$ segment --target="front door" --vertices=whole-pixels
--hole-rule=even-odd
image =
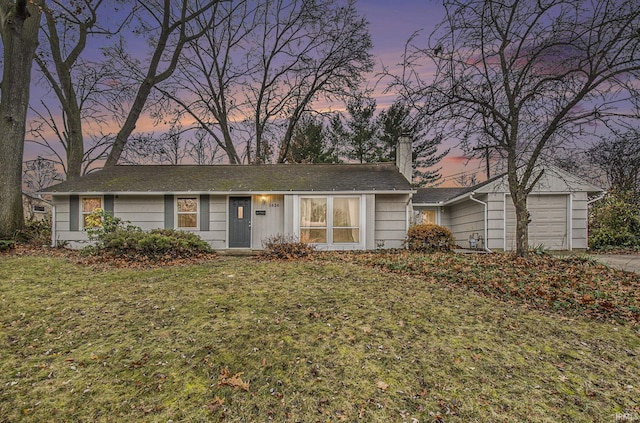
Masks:
[[[229,197],[229,248],[249,248],[251,245],[251,197]]]

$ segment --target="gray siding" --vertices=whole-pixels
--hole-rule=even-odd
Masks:
[[[214,249],[227,249],[227,207],[228,202],[226,196],[215,196],[211,195],[209,201],[209,231],[205,232],[199,232],[198,235],[208,242]]]
[[[407,230],[407,203],[409,199],[409,195],[375,195],[375,244],[381,246],[381,248],[401,248],[406,238]]]
[[[361,248],[371,249],[380,248],[401,248],[406,237],[407,225],[407,203],[410,197],[406,194],[373,195],[369,194],[363,196],[361,216],[362,240]],[[113,198],[114,216],[148,231],[152,229],[165,227],[167,220],[173,221],[175,203],[172,196],[156,195],[118,195]],[[268,196],[266,203],[262,205],[262,196],[253,196],[252,229],[252,248],[258,249],[262,248],[262,242],[266,237],[278,234],[294,234],[295,219],[293,195],[274,195]],[[200,206],[201,222],[208,222],[208,229],[194,232],[216,249],[228,249],[228,220],[227,215],[228,195],[210,195],[206,206]],[[81,248],[89,242],[85,231],[70,231],[70,221],[71,217],[69,196],[55,196],[52,201],[56,208],[56,229],[54,242],[65,243],[73,248]],[[266,210],[266,215],[256,215],[255,210]]]
[[[54,219],[55,217],[55,231],[52,232],[52,245],[65,245],[71,248],[81,248],[87,245],[89,241],[87,235],[84,231],[72,230],[74,226],[79,227],[79,210],[71,214],[70,201],[70,196],[65,195],[63,196],[54,196],[52,199],[52,204],[55,208]],[[71,225],[72,214],[76,217],[74,219],[75,224]]]
[[[449,208],[450,228],[456,241],[456,244],[465,248],[469,247],[469,237],[476,232],[479,236],[484,236],[484,206],[474,201],[466,200]],[[480,201],[486,201],[484,199]]]
[[[153,229],[162,228],[165,226],[165,199],[162,195],[154,196],[127,196],[119,195],[114,201],[114,216],[119,218],[141,228],[146,231]],[[173,207],[172,205],[171,219],[173,222]]]

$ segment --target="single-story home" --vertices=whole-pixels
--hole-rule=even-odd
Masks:
[[[125,165],[101,170],[47,188],[44,192],[52,196],[53,210],[52,236],[54,245],[66,245],[72,248],[80,248],[89,242],[85,229],[85,217],[97,208],[112,212],[115,216],[143,229],[169,228],[193,231],[217,250],[236,249],[261,249],[264,239],[278,235],[293,236],[316,245],[319,249],[364,250],[402,247],[411,218],[411,196],[415,191],[394,163],[376,164],[274,164],[252,165]]]
[[[450,228],[459,246],[469,248],[483,248],[491,250],[515,250],[515,209],[509,192],[506,174],[502,174],[476,186],[469,187],[447,188],[420,188],[413,197],[414,222],[419,223],[434,223]],[[527,206],[530,214],[529,235],[529,246],[541,246],[550,250],[585,250],[588,246],[587,213],[589,197],[603,193],[601,189],[554,166],[545,166],[543,175],[527,199]]]
[[[252,165],[125,165],[101,170],[42,190],[52,196],[52,244],[79,248],[89,242],[85,227],[85,217],[96,209],[101,208],[142,229],[169,228],[193,231],[217,250],[238,249],[262,249],[264,240],[279,235],[290,236],[328,250],[367,250],[403,247],[410,224],[425,222],[440,224],[451,229],[459,245],[511,251],[515,245],[515,214],[504,174],[470,188],[434,188],[414,189],[411,184],[411,145],[409,137],[401,137],[397,150],[396,163],[356,164],[274,164]],[[587,205],[589,196],[602,190],[557,168],[548,167],[528,201],[531,217],[529,240],[531,245],[543,244],[547,249],[570,250],[587,248]]]

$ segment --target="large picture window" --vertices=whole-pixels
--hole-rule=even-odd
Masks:
[[[87,218],[90,214],[95,211],[103,208],[103,204],[102,197],[81,197],[81,219],[83,229],[89,226]]]
[[[197,229],[198,225],[198,197],[176,197],[177,223],[177,229]]]
[[[360,243],[360,197],[335,197],[300,197],[300,240],[304,242],[325,244]]]
[[[300,239],[302,242],[315,243],[327,243],[327,198],[302,198],[300,201],[301,216],[300,223]]]
[[[359,237],[360,219],[359,198],[347,198],[335,197],[333,203],[333,243],[357,243],[360,241]]]

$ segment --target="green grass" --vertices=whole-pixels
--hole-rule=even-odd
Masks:
[[[218,257],[205,264],[148,269],[118,269],[77,264],[64,258],[2,255],[0,263],[0,421],[66,421],[115,422],[126,421],[325,422],[431,422],[509,421],[514,422],[615,421],[617,415],[640,416],[640,338],[637,326],[613,324],[549,311],[527,310],[526,305],[493,298],[447,283],[440,283],[427,274],[400,274],[341,259],[292,262],[262,261],[245,257]],[[455,280],[462,270],[432,267],[439,280]]]

